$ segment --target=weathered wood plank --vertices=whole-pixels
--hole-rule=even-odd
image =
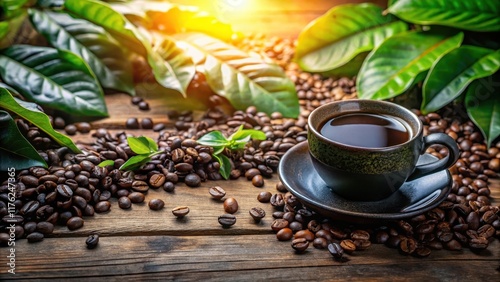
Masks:
[[[365,279],[386,281],[389,277],[399,280],[422,280],[427,279],[445,281],[458,280],[477,281],[495,281],[498,277],[497,269],[500,257],[498,241],[493,242],[489,249],[475,254],[469,250],[454,252],[442,250],[433,252],[428,258],[422,259],[400,255],[396,250],[380,245],[374,245],[367,250],[348,256],[349,260],[343,263],[337,262],[324,250],[309,248],[304,254],[298,255],[290,248],[290,242],[278,242],[273,235],[213,236],[170,236],[102,237],[98,247],[93,250],[86,250],[84,242],[86,238],[46,238],[42,243],[30,244],[21,239],[16,246],[16,275],[9,275],[4,271],[5,263],[1,267],[0,280],[34,279],[66,280],[70,278],[99,280],[103,276],[111,276],[115,279],[125,280],[150,279],[173,280],[254,281],[260,281],[265,279],[294,281],[302,279],[327,280],[352,280]]]

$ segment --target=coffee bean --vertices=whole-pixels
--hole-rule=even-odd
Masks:
[[[99,213],[103,213],[109,211],[111,206],[110,202],[106,200],[102,201],[101,201],[95,204],[94,208],[95,212]]]
[[[228,227],[234,225],[236,222],[236,218],[234,215],[230,214],[224,214],[218,217],[218,219],[219,224],[220,224],[224,227]]]
[[[233,198],[228,198],[223,202],[224,209],[226,212],[227,213],[233,214],[237,212],[238,210],[238,202]]]
[[[127,196],[131,201],[133,203],[140,203],[144,202],[145,198],[144,194],[139,192],[132,192]]]
[[[252,179],[252,184],[256,187],[260,187],[264,186],[264,180],[262,176],[263,175],[255,175]]]
[[[363,230],[354,230],[350,235],[351,239],[354,240],[370,240],[370,235],[367,231]]]
[[[174,215],[179,218],[181,218],[187,215],[189,212],[190,211],[188,207],[186,206],[179,206],[172,209],[173,216]]]
[[[248,169],[245,173],[245,177],[248,179],[246,180],[251,180],[255,177],[253,176],[259,175],[261,174],[259,170],[256,168],[252,168]]]
[[[166,180],[166,178],[164,174],[158,174],[160,173],[151,175],[150,179],[149,180],[150,185],[154,188],[157,188],[162,187]]]
[[[143,181],[137,180],[136,180],[132,182],[132,184],[131,189],[137,192],[141,192],[143,193],[148,191],[149,189],[149,187],[147,183]]]
[[[267,191],[262,191],[264,192],[260,192],[257,197],[257,200],[262,203],[266,203],[269,202],[272,196],[272,194],[271,193]]]
[[[289,223],[287,220],[283,219],[276,219],[272,222],[271,227],[271,229],[275,232],[277,232],[282,229],[288,227]]]
[[[150,109],[150,108],[149,104],[145,101],[141,101],[140,103],[139,101],[138,107],[140,110],[145,111],[149,111]]]
[[[171,191],[172,193],[175,189],[175,187],[174,183],[170,182],[165,182],[163,186],[163,190],[170,193]]]
[[[67,135],[75,135],[77,131],[77,127],[75,125],[71,124],[64,126],[64,129]]]
[[[344,250],[340,245],[340,244],[334,242],[327,245],[328,250],[333,257],[337,260],[341,260],[343,256],[344,252]]]
[[[353,241],[356,247],[356,250],[365,250],[371,246],[371,241],[369,240],[358,239]]]
[[[280,230],[276,233],[276,236],[279,241],[287,241],[291,239],[292,239],[293,235],[293,231],[289,228],[284,228]]]
[[[26,238],[29,243],[33,243],[42,241],[44,239],[44,235],[42,233],[38,232],[34,232],[26,236]]]
[[[96,248],[99,242],[99,235],[95,234],[92,234],[87,237],[86,242],[85,242],[88,249],[92,249]]]
[[[429,248],[425,247],[417,247],[414,252],[418,257],[427,257],[431,254],[431,250]]]
[[[400,249],[403,253],[407,254],[411,254],[412,253],[416,250],[417,246],[417,242],[412,238],[408,237],[404,237],[400,242]]]
[[[73,196],[73,192],[69,186],[65,184],[60,184],[58,185],[57,186],[57,193],[64,198],[71,198]]]
[[[148,205],[151,210],[156,210],[154,211],[161,210],[163,208],[165,204],[163,200],[159,199],[153,199],[149,201]]]
[[[318,237],[313,240],[313,246],[318,249],[324,249],[328,247],[328,241],[324,238]]]
[[[301,230],[296,232],[295,234],[295,238],[304,238],[308,241],[313,241],[315,237],[315,234],[310,231],[306,229],[307,230]]]
[[[164,129],[165,129],[165,124],[163,123],[158,123],[156,124],[152,127],[153,131],[158,132]]]
[[[289,223],[289,227],[294,233],[299,231],[302,230],[303,230],[303,224],[297,221],[294,221]]]
[[[293,240],[291,245],[294,250],[298,253],[302,253],[303,252],[308,248],[309,244],[308,240],[307,240],[304,238],[298,238]]]
[[[84,222],[82,218],[80,217],[70,217],[66,223],[66,227],[67,226],[69,230],[75,230],[81,228],[84,224]]]
[[[131,129],[139,129],[139,126],[140,128],[139,122],[137,118],[133,117],[134,118],[128,118],[126,121],[126,125],[125,123],[126,128]]]
[[[261,219],[265,217],[266,213],[263,208],[258,207],[254,207],[249,210],[249,213],[254,220],[257,223],[261,221]]]
[[[187,186],[193,187],[197,187],[201,185],[201,178],[195,173],[190,173],[185,177],[184,181]]]
[[[453,239],[454,240],[451,240],[445,244],[446,248],[449,250],[455,251],[462,250],[462,245],[457,240]]]
[[[121,209],[129,209],[131,207],[132,203],[130,199],[126,196],[123,196],[118,199],[118,204]]]
[[[223,198],[226,194],[225,190],[222,187],[218,186],[214,186],[209,188],[209,194],[215,199],[219,200]]]
[[[283,199],[283,194],[276,193],[278,194],[272,194],[270,201],[271,205],[275,207],[283,207],[285,204],[284,197]]]
[[[153,127],[153,122],[151,118],[143,118],[141,122],[141,127],[144,129],[152,129]]]

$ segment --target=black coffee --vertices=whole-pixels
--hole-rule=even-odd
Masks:
[[[334,141],[348,145],[359,147],[372,148],[376,148],[387,147],[403,143],[409,140],[410,135],[407,128],[403,123],[393,116],[364,113],[356,113],[338,116],[331,119],[324,123],[320,128],[320,133],[327,138]]]

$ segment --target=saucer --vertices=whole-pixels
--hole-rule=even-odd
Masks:
[[[386,198],[378,201],[352,201],[345,199],[331,191],[314,169],[308,147],[308,142],[304,141],[290,149],[281,159],[278,170],[280,180],[292,195],[298,198],[304,205],[322,215],[344,221],[364,223],[371,223],[378,221],[394,220],[412,217],[437,207],[442,201],[446,199],[451,189],[452,177],[447,169],[405,182],[400,189]],[[423,164],[435,161],[437,158],[429,154],[424,154],[419,159],[418,164]]]

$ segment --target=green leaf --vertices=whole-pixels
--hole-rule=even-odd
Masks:
[[[240,140],[249,137],[252,139],[259,140],[264,140],[267,138],[264,132],[263,132],[259,130],[247,129],[243,129],[243,125],[241,125],[236,132],[235,132],[227,139],[232,140]]]
[[[395,16],[382,16],[382,8],[374,4],[366,3],[362,4],[348,4],[336,6],[320,17],[311,22],[300,34],[298,38],[298,43],[295,54],[295,59],[302,69],[311,72],[325,72],[342,67],[359,54],[370,51],[392,35],[404,32],[408,29],[407,24],[401,21],[396,21]]]
[[[219,146],[223,147],[227,145],[229,142],[223,135],[220,131],[216,130],[208,133],[204,135],[196,141],[202,145],[215,147],[215,146],[219,147]]]
[[[213,154],[216,155],[217,155],[223,152],[225,148],[225,146],[211,146],[215,149],[214,150]]]
[[[195,74],[196,70],[192,59],[179,47],[177,45],[175,41],[167,36],[163,36],[160,43],[155,45],[153,50],[159,54],[166,62],[166,66],[169,70],[170,76],[167,78],[168,82],[169,88],[177,90],[185,96],[187,91],[187,89]]]
[[[388,8],[388,12],[391,13],[404,20],[415,24],[426,25],[436,25],[449,26],[454,28],[477,31],[500,31],[500,6],[498,0],[484,0],[480,1],[474,0],[456,0],[452,1],[448,0],[399,0]]]
[[[219,162],[220,166],[219,172],[226,180],[229,179],[231,171],[231,162],[228,157],[223,154],[214,155],[212,156]]]
[[[492,76],[476,80],[471,83],[466,92],[465,101],[467,112],[472,121],[477,125],[483,134],[487,143],[488,147],[490,147],[495,139],[500,136],[500,95],[497,94],[500,93],[500,73],[497,72],[494,76]]]
[[[459,96],[473,80],[491,75],[498,71],[500,67],[500,50],[494,50],[478,47],[465,45],[452,51],[445,55],[438,61],[434,65],[430,71],[426,80],[423,86],[423,100],[421,109],[424,114],[438,110]]]
[[[20,40],[20,37],[25,36],[19,32],[28,14],[24,11],[17,16],[1,22],[0,23],[3,27],[0,27],[0,29],[4,28],[8,29],[3,31],[4,32],[3,36],[0,36],[0,49],[2,49],[12,45],[16,40]]]
[[[148,137],[143,136],[147,141],[148,142],[148,146],[151,152],[157,152],[158,150],[158,144],[152,139]]]
[[[127,141],[130,148],[133,152],[139,155],[148,154],[152,153],[151,152],[148,141],[145,137],[141,136],[142,137],[127,137]]]
[[[85,60],[93,71],[103,87],[124,92],[133,95],[135,94],[131,65],[121,47],[103,28],[95,25],[85,20],[77,19],[63,13],[57,13],[45,11],[43,12],[33,9],[29,9],[28,11],[32,23],[36,30],[40,33],[56,48],[73,52]]]
[[[159,54],[153,51],[151,43],[146,37],[144,33],[137,28],[121,14],[116,11],[108,4],[94,0],[65,0],[65,8],[79,17],[92,22],[106,29],[114,36],[121,40],[124,45],[147,58],[148,63],[152,69],[156,81],[166,88],[170,88],[170,81],[173,74]]]
[[[8,33],[9,29],[9,23],[7,22],[0,22],[0,40],[4,38]]]
[[[299,113],[299,106],[294,83],[289,79],[280,66],[266,63],[263,59],[250,56],[246,53],[232,46],[221,41],[203,34],[191,33],[175,36],[181,40],[188,53],[192,56],[195,63],[203,67],[208,84],[214,92],[228,99],[234,108],[242,110],[254,104],[261,111],[270,114],[274,112],[280,112],[286,117],[297,117]]]
[[[19,14],[23,13],[23,7],[30,1],[28,0],[3,0],[1,1],[0,2],[0,10],[2,11],[4,18],[9,19],[10,19],[19,15]]]
[[[98,164],[99,167],[114,166],[114,162],[115,164],[114,160],[105,160]]]
[[[410,87],[417,75],[429,69],[436,60],[451,50],[458,47],[462,41],[463,37],[462,33],[451,35],[441,31],[431,31],[410,32],[393,36],[384,41],[379,47],[372,51],[363,64],[357,78],[357,84],[358,96],[363,99],[386,99],[394,97],[402,93]]]
[[[0,55],[0,77],[26,98],[43,106],[65,112],[75,117],[107,117],[107,110],[102,90],[92,72],[81,58],[74,54],[66,51],[45,47],[22,45],[15,45],[4,50]]]
[[[122,170],[133,170],[137,169],[143,165],[151,160],[151,157],[148,155],[137,155],[129,158],[119,169]]]
[[[7,171],[13,167],[20,170],[35,166],[40,166],[47,167],[47,165],[42,157],[38,153],[36,150],[22,134],[19,130],[14,120],[7,112],[0,110],[0,171]]]
[[[44,132],[60,145],[68,148],[74,152],[79,153],[81,152],[76,146],[71,139],[64,135],[58,132],[53,129],[48,116],[39,110],[36,104],[31,103],[15,99],[6,89],[0,88],[0,107],[9,111],[15,114],[31,123],[37,127]]]

